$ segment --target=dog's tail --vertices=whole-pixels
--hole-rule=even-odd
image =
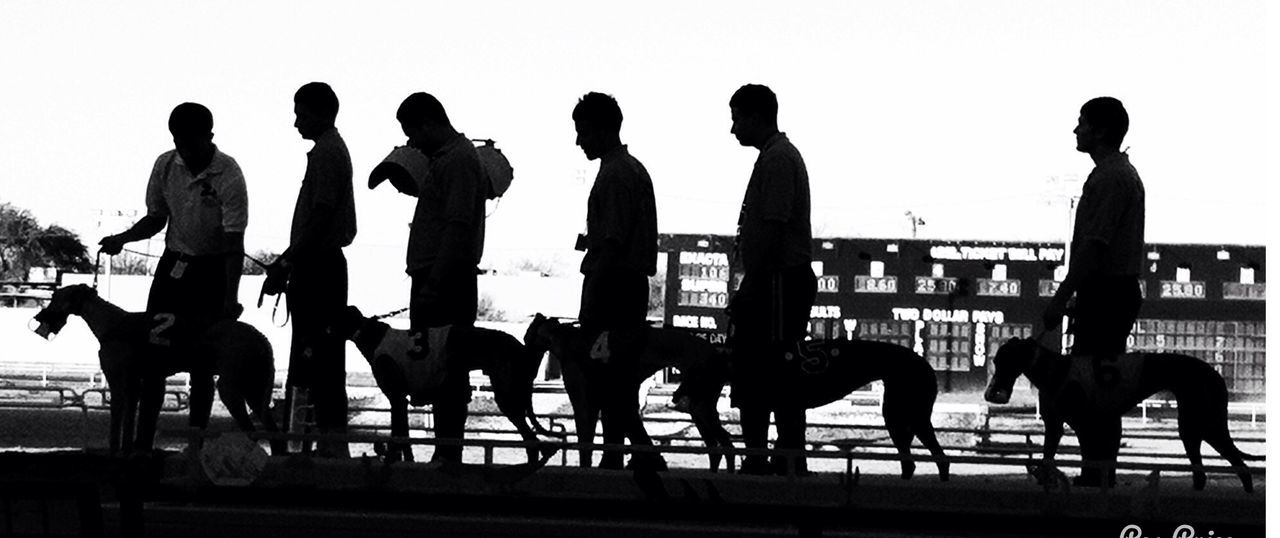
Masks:
[[[538,419],[537,415],[531,407],[526,410],[526,417],[529,421],[534,431],[539,435],[564,439],[567,434],[562,427],[559,432],[554,432],[549,429],[544,427]]]

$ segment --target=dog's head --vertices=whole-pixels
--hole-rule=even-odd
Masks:
[[[329,333],[345,340],[353,339],[356,334],[364,325],[367,319],[357,306],[349,305],[342,308],[330,321],[327,330]]]
[[[60,288],[54,292],[48,304],[35,315],[33,319],[39,325],[32,330],[43,338],[49,339],[50,335],[57,334],[65,325],[70,315],[78,315],[86,302],[91,298],[97,296],[97,292],[92,287],[82,284],[77,284]]]
[[[1026,373],[1041,348],[1040,344],[1036,340],[1028,339],[1012,338],[1001,345],[992,361],[995,370],[991,377],[984,397],[989,402],[999,404],[1007,404],[1011,396],[1014,383],[1018,377]]]
[[[536,313],[527,329],[523,339],[525,347],[540,354],[550,350],[553,343],[553,330],[560,325],[558,318],[550,318],[545,316],[540,313]]]

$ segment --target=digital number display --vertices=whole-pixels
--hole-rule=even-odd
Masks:
[[[1055,280],[1041,279],[1039,282],[1039,297],[1053,297],[1056,293],[1061,283]]]
[[[728,302],[728,293],[720,292],[707,292],[681,291],[679,294],[677,305],[682,306],[714,308],[723,308],[727,306]]]
[[[856,275],[854,293],[897,293],[897,281],[896,277],[874,277],[866,275]]]
[[[719,252],[707,252],[685,251],[679,254],[678,274],[680,289],[677,300],[677,306],[720,308],[727,307],[730,276],[730,269],[727,254]]]
[[[1265,283],[1254,283],[1250,284],[1235,282],[1225,282],[1223,285],[1223,298],[1233,300],[1250,300],[1265,301],[1266,296],[1265,287]]]
[[[920,294],[947,294],[956,290],[958,285],[958,280],[953,277],[918,277],[916,279],[915,293]]]
[[[817,278],[817,291],[820,293],[839,293],[839,277],[827,275],[825,276],[821,276]]]
[[[725,282],[729,282],[729,268],[726,266],[715,266],[695,265],[681,264],[678,270],[679,278],[686,279],[693,279],[716,280]]]
[[[1204,299],[1206,295],[1205,292],[1205,285],[1203,281],[1178,282],[1176,281],[1161,281],[1161,285],[1160,298],[1188,299]]]
[[[1016,280],[977,279],[977,295],[986,296],[1017,297],[1021,295],[1021,282]]]

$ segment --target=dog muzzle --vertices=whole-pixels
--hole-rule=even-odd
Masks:
[[[29,322],[28,327],[39,336],[47,340],[51,340],[53,335],[56,335],[65,325],[67,321],[67,316],[54,313],[46,309],[41,311]],[[32,324],[38,324],[33,327]]]
[[[1001,390],[991,387],[985,393],[984,397],[987,402],[998,404],[1006,404],[1010,399],[1010,395],[1009,391]]]

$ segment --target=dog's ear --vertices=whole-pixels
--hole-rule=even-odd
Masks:
[[[357,318],[362,319],[365,317],[358,307],[351,305],[347,305],[344,309],[344,314],[353,318]]]

